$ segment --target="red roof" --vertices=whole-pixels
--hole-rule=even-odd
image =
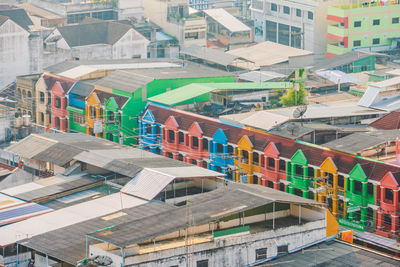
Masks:
[[[230,143],[237,144],[242,136],[246,135],[250,138],[255,150],[263,151],[269,142],[273,142],[279,151],[281,157],[290,159],[294,155],[297,150],[301,149],[307,159],[308,164],[316,166],[320,166],[327,157],[331,157],[337,167],[339,172],[347,174],[359,163],[362,167],[368,179],[379,181],[383,178],[388,171],[395,173],[400,172],[400,166],[397,166],[355,157],[342,152],[320,148],[298,143],[294,140],[267,133],[264,134],[243,129],[223,123],[216,119],[203,116],[196,114],[174,109],[165,109],[159,106],[149,105],[147,109],[151,110],[157,123],[164,124],[169,117],[173,115],[179,126],[179,129],[187,131],[195,120],[197,121],[202,129],[204,136],[211,138],[220,127],[223,130]]]
[[[385,130],[389,130],[400,129],[400,112],[397,111],[393,111],[389,113],[369,124],[369,126],[379,129]]]

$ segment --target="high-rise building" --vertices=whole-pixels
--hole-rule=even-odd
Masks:
[[[400,47],[400,1],[389,1],[357,1],[357,3],[336,5],[328,8],[328,12],[327,19],[329,24],[326,37],[328,41],[326,56],[331,57],[342,54],[352,50],[380,51],[384,51]]]
[[[325,37],[327,29],[327,21],[326,19],[328,7],[338,2],[330,0],[296,0],[292,1],[286,0],[253,0],[250,10],[252,20],[254,21],[255,37],[256,42],[270,41],[310,51],[316,54],[325,54],[326,46],[326,41]]]

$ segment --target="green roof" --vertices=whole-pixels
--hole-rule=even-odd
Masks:
[[[241,83],[195,83],[184,86],[149,98],[149,101],[171,106],[173,106],[183,102],[212,92],[218,90],[246,90],[250,89],[257,90],[287,89],[291,87],[291,82],[265,82],[261,83],[257,82],[243,82]]]

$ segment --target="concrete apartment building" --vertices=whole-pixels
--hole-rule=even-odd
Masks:
[[[40,37],[34,34],[32,34],[30,30],[33,25],[34,24],[23,9],[8,9],[4,10],[0,10],[0,89],[16,80],[15,77],[19,75],[23,75],[41,72],[40,59]]]
[[[63,27],[56,28],[44,41],[45,50],[43,56],[43,65],[47,66],[71,59],[78,60],[122,59],[143,58],[147,58],[147,46],[149,42],[146,38],[130,26],[125,24],[114,22],[89,19],[78,25],[70,25]]]
[[[195,14],[191,15],[189,13],[189,4],[187,0],[147,0],[143,2],[145,16],[158,25],[162,26],[164,32],[175,37],[179,41],[179,45],[186,47],[195,44],[202,46],[206,46],[206,32],[207,28],[206,19]]]
[[[348,2],[328,8],[328,14],[327,18],[329,23],[328,30],[326,37],[328,41],[327,48],[327,52],[326,56],[331,57],[343,54],[352,50],[377,51],[384,51],[392,49],[400,48],[400,3],[397,1],[358,1],[351,6]]]
[[[109,0],[101,1],[92,1],[70,0],[70,2],[64,1],[61,4],[60,1],[52,0],[31,0],[30,3],[61,16],[67,18],[67,23],[72,24],[79,23],[87,17],[89,17],[106,20],[122,20],[126,19],[143,20],[143,11],[142,0],[121,0],[113,1]]]
[[[328,6],[335,4],[337,0],[297,0],[293,1],[285,0],[253,0],[252,5],[250,9],[251,13],[251,19],[254,20],[255,38],[256,42],[270,41],[310,51],[316,54],[324,54],[326,49],[326,42],[325,37],[327,30],[327,21],[326,19]]]

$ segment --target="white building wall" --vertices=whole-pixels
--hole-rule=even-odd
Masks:
[[[308,0],[297,0],[293,1],[287,0],[253,0],[251,11],[251,18],[254,20],[255,26],[262,25],[263,33],[262,35],[255,35],[255,42],[262,42],[267,40],[266,31],[266,20],[272,21],[277,23],[277,29],[279,24],[283,24],[295,27],[300,28],[302,34],[297,35],[301,41],[301,48],[312,52],[316,54],[324,54],[326,50],[326,44],[327,22],[326,18],[328,6],[338,2],[337,1],[331,0],[316,0],[312,1]],[[284,6],[290,7],[290,14],[284,14]],[[272,3],[277,5],[277,11],[273,11],[271,8]],[[308,12],[313,12],[313,19],[308,19]],[[301,17],[297,16],[297,9],[301,10]],[[291,36],[289,40],[289,45],[291,45]],[[278,43],[279,37],[277,33],[277,41]]]
[[[0,88],[2,88],[15,80],[16,76],[21,75],[30,74],[30,58],[29,37],[29,33],[17,24],[9,19],[0,26]]]
[[[289,227],[241,236],[236,236],[217,239],[210,243],[205,243],[196,245],[190,247],[189,263],[186,262],[186,254],[185,247],[183,247],[134,256],[126,258],[124,266],[137,266],[136,263],[141,262],[140,267],[172,266],[176,265],[180,267],[187,266],[196,266],[196,262],[202,260],[208,259],[208,266],[218,267],[219,266],[244,266],[256,262],[256,249],[267,248],[267,257],[269,258],[277,255],[277,247],[283,245],[288,245],[289,251],[293,250],[314,242],[324,239],[326,232],[325,221],[321,220],[307,223],[303,225],[294,225]]]
[[[118,3],[118,16],[119,20],[123,20],[132,18],[136,18],[138,20],[142,20],[144,16],[144,11],[142,2],[144,1],[142,0],[119,0]]]
[[[147,48],[149,41],[143,36],[139,33],[133,29],[130,29],[120,40],[113,45],[112,52],[112,59],[130,59],[134,57],[147,58]]]

